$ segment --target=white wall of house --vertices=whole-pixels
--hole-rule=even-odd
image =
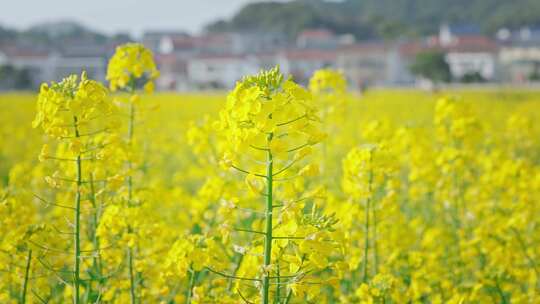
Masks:
[[[495,74],[495,55],[485,52],[472,53],[450,52],[446,56],[446,60],[449,65],[451,74],[455,78],[461,78],[467,74],[474,73],[478,73],[485,79],[489,80],[494,78]]]
[[[324,68],[336,68],[336,60],[321,58],[304,58],[298,57],[292,58],[287,55],[286,52],[280,52],[275,56],[275,61],[280,67],[281,72],[285,75],[289,74],[294,76],[296,81],[305,84],[313,74],[317,70]]]
[[[86,71],[89,78],[101,81],[105,81],[106,63],[105,58],[97,57],[56,57],[52,65],[52,71],[53,75],[51,79],[57,80],[61,80],[63,78],[72,74],[76,74],[79,75],[82,71]]]
[[[504,64],[519,61],[540,61],[540,45],[535,46],[522,46],[524,47],[516,46],[510,46],[501,48],[499,55],[499,60]]]
[[[529,77],[538,69],[538,65],[540,62],[540,45],[518,45],[514,46],[505,46],[500,49],[499,56],[499,61],[501,65],[501,71],[504,80],[515,82],[525,82],[529,81]]]
[[[53,75],[54,65],[53,64],[54,60],[53,56],[43,57],[45,56],[37,56],[33,57],[27,56],[22,57],[16,56],[11,56],[7,58],[7,62],[11,65],[17,69],[25,69],[30,71],[32,82],[34,86],[38,86],[40,83],[52,80]]]
[[[351,88],[358,89],[366,85],[380,85],[386,82],[388,78],[388,53],[383,49],[376,49],[369,51],[359,51],[355,52],[349,51],[338,54],[337,59],[337,68],[343,71],[350,83]]]
[[[215,85],[225,88],[232,88],[236,82],[246,75],[249,75],[257,73],[259,69],[256,59],[251,57],[212,57],[208,58],[197,58],[188,62],[188,78],[193,84],[198,86]]]

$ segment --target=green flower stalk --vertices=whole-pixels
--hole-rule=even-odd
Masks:
[[[25,273],[22,288],[20,300],[22,304],[26,304],[26,299],[28,286],[30,270],[31,266],[32,256],[32,249],[29,248],[28,251],[27,259],[25,269]]]
[[[159,76],[159,73],[154,62],[152,53],[141,44],[130,43],[119,46],[108,64],[107,78],[110,82],[110,87],[112,91],[123,90],[130,94],[129,101],[129,113],[127,141],[127,145],[132,153],[135,147],[133,145],[135,130],[134,132],[136,117],[136,104],[141,100],[137,92],[137,86],[144,83],[144,90],[148,93],[152,93],[154,89],[154,84],[153,80]],[[134,266],[135,254],[133,246],[128,245],[126,250],[128,263],[128,273],[130,284],[130,298],[132,304],[137,303],[137,282],[141,280],[135,272]],[[128,208],[133,207],[134,194],[133,175],[134,164],[132,159],[128,156],[127,165],[128,172],[126,177],[128,190],[127,205]],[[128,234],[134,233],[132,225],[128,224],[127,231]]]
[[[328,232],[334,222],[330,217],[321,216],[318,212],[304,214],[303,210],[306,202],[314,200],[317,191],[304,197],[290,186],[295,179],[303,183],[304,178],[319,174],[318,165],[313,163],[305,163],[305,159],[312,153],[312,146],[322,141],[327,135],[320,130],[320,120],[311,102],[311,96],[309,92],[290,80],[285,80],[277,67],[254,76],[244,78],[228,96],[227,103],[216,125],[225,137],[222,166],[246,174],[245,181],[248,189],[255,195],[264,197],[264,211],[251,211],[261,217],[261,232],[251,228],[233,228],[233,230],[252,234],[261,238],[253,250],[241,249],[244,258],[234,276],[223,272],[210,270],[229,279],[256,282],[259,290],[258,295],[250,291],[242,292],[238,289],[238,295],[246,302],[250,298],[260,299],[260,303],[269,304],[273,297],[275,303],[288,303],[293,295],[300,297],[313,298],[317,293],[314,288],[303,282],[309,272],[330,267],[328,258],[334,248]],[[282,294],[282,288],[288,291]]]
[[[273,210],[273,159],[271,149],[267,153],[268,157],[266,166],[267,168],[266,181],[267,185],[266,196],[265,224],[265,228],[264,259],[264,265],[265,269],[269,268],[271,264],[272,246],[272,234],[273,228],[272,224]],[[269,274],[267,271],[263,277],[263,288],[262,293],[263,303],[269,303],[269,293],[270,283]],[[268,137],[270,142],[272,140],[272,132]]]
[[[38,99],[38,112],[33,123],[34,127],[41,126],[47,135],[57,140],[58,144],[58,149],[56,153],[50,153],[48,144],[44,146],[40,155],[40,160],[52,160],[58,162],[63,172],[56,171],[52,176],[46,177],[46,181],[55,188],[59,188],[64,184],[75,184],[74,195],[74,203],[72,207],[53,204],[73,211],[73,262],[72,271],[73,303],[81,303],[81,258],[81,244],[82,240],[81,229],[81,208],[83,189],[92,180],[83,180],[83,161],[97,161],[87,151],[92,150],[98,151],[106,141],[110,143],[110,139],[106,134],[112,132],[113,127],[105,122],[115,108],[108,100],[106,88],[98,82],[88,79],[84,72],[79,80],[75,74],[58,83],[46,84],[42,85]],[[88,162],[86,168],[90,173],[98,165]],[[75,177],[68,177],[71,173]],[[94,250],[99,251],[99,247]]]

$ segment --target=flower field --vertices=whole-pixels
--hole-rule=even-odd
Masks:
[[[540,303],[540,91],[512,89],[460,90],[429,92],[410,90],[374,90],[359,94],[347,93],[345,81],[337,71],[318,70],[306,88],[272,69],[243,79],[231,92],[181,94],[153,92],[153,81],[158,74],[149,52],[137,44],[119,47],[108,68],[109,87],[80,75],[42,86],[38,94],[9,93],[0,95],[0,303],[481,303]]]

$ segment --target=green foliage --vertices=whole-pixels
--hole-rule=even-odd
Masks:
[[[32,89],[33,84],[31,75],[29,69],[18,69],[10,65],[0,66],[0,89],[16,89],[21,90]]]
[[[293,38],[301,31],[308,28],[328,28],[337,33],[352,33],[359,39],[380,38],[391,38],[401,36],[416,36],[435,33],[441,23],[471,23],[478,24],[485,33],[493,33],[499,28],[503,26],[514,28],[525,25],[540,25],[540,1],[534,0],[516,0],[511,2],[503,0],[409,0],[405,1],[385,0],[351,0],[335,1],[313,0],[297,0],[288,2],[280,2],[272,1],[251,3],[247,5],[228,21],[222,20],[208,25],[207,29],[214,32],[232,30],[238,31],[251,30],[257,30],[284,33]]]
[[[31,45],[32,49],[39,50],[46,50],[50,48],[56,48],[64,46],[68,43],[73,42],[80,42],[91,43],[96,46],[105,46],[109,43],[125,42],[133,40],[126,34],[120,33],[113,36],[108,36],[104,34],[88,28],[76,22],[64,22],[60,21],[40,24],[31,27],[25,30],[18,30],[0,26],[0,45]]]
[[[451,76],[448,63],[445,61],[445,57],[444,53],[440,52],[424,52],[417,55],[411,67],[411,71],[416,75],[424,77],[431,80],[435,82],[446,82],[450,81]]]
[[[533,70],[529,76],[529,80],[534,81],[539,81],[540,79],[540,61],[536,61],[535,63],[534,61],[534,66]]]
[[[466,83],[479,83],[484,82],[486,81],[482,75],[480,73],[476,72],[471,72],[473,73],[468,73],[464,75],[461,79],[461,82]]]

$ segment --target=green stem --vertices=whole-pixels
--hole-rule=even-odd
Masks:
[[[135,276],[133,266],[134,253],[132,247],[127,247],[128,261],[129,270],[130,290],[130,294],[131,304],[136,304],[136,287]],[[135,110],[135,106],[130,98],[129,109],[129,114],[128,137],[128,144],[132,149],[132,145],[134,134]],[[133,165],[130,158],[128,161],[128,171],[129,173],[127,177],[128,189],[128,207],[131,207],[132,203],[133,191],[133,184],[131,172]],[[132,96],[135,92],[134,83],[131,87]],[[128,225],[128,232],[131,233],[132,229],[130,225]]]
[[[266,205],[265,218],[266,222],[265,229],[265,239],[264,258],[264,262],[265,270],[263,278],[262,301],[263,304],[269,304],[269,286],[270,288],[269,279],[269,272],[266,270],[271,263],[272,239],[272,228],[273,206],[272,202],[273,200],[273,179],[272,175],[273,167],[273,159],[271,151],[267,151],[267,173],[266,178],[267,182]],[[269,141],[271,141],[271,134],[269,137]]]
[[[280,283],[281,285],[280,278],[280,272],[279,263],[277,263],[276,276],[277,278],[276,283],[276,287],[275,298],[274,303],[280,303]]]
[[[373,249],[374,269],[374,274],[375,276],[378,272],[379,261],[378,260],[378,255],[377,234],[377,227],[378,223],[377,214],[375,206],[372,206],[373,222],[373,227],[372,231],[373,235],[372,243]]]
[[[21,304],[25,304],[26,302],[27,287],[28,287],[29,274],[31,265],[32,253],[32,249],[29,249],[28,252],[27,261],[25,271],[25,275],[23,283],[23,286],[21,294]]]
[[[133,265],[133,253],[132,248],[128,246],[127,250],[128,266],[129,270],[130,288],[130,299],[132,304],[136,303],[135,284],[135,279]]]
[[[362,281],[364,284],[367,280],[368,262],[369,240],[369,219],[370,199],[368,198],[366,202],[365,213],[365,232],[364,245],[363,266],[362,273],[363,273],[362,277]]]
[[[496,288],[497,292],[499,295],[501,299],[501,303],[503,304],[507,304],[508,302],[504,293],[500,286],[499,279],[497,276],[495,279]]]
[[[93,172],[90,176],[90,200],[92,204],[94,210],[91,221],[90,225],[90,229],[89,238],[92,239],[93,246],[96,252],[92,260],[92,267],[96,274],[99,279],[102,277],[101,260],[101,254],[99,250],[99,239],[96,232],[98,227],[99,220],[100,214],[100,207],[96,199],[96,195],[94,179],[94,175]],[[102,280],[98,279],[97,282],[98,288],[102,284]],[[87,291],[91,292],[92,287],[91,283]]]
[[[364,252],[363,271],[362,282],[366,284],[368,277],[368,261],[369,245],[369,241],[370,209],[372,193],[373,174],[372,167],[369,171],[368,190],[368,197],[366,201],[365,214],[365,233]],[[372,161],[372,154],[370,151],[369,165],[371,168]]]
[[[244,255],[240,254],[239,253],[238,258],[235,264],[235,268],[232,274],[235,276],[240,268],[241,265],[244,257]],[[233,280],[229,280],[227,288],[228,291],[231,291],[233,286]]]
[[[288,304],[289,303],[292,296],[292,289],[289,289],[288,294],[287,292],[287,296],[284,304]]]
[[[131,148],[132,144],[134,133],[135,108],[135,106],[132,101],[131,103],[130,101],[130,108],[128,131],[128,143]],[[128,160],[128,165],[129,173],[127,177],[128,181],[128,205],[131,205],[132,195],[132,183],[133,185],[131,172],[133,164],[132,164],[131,160]]]
[[[186,304],[191,304],[191,302],[193,295],[193,290],[197,276],[197,272],[195,270],[191,269],[190,270],[190,280],[188,289],[188,293],[186,299]]]
[[[76,161],[76,169],[77,175],[76,179],[77,181],[76,185],[77,185],[75,201],[75,226],[74,241],[75,243],[74,256],[74,304],[80,304],[80,257],[81,253],[80,244],[80,215],[81,195],[82,173],[82,164],[81,155],[78,153]],[[81,137],[80,136],[77,124],[77,118],[78,117],[74,116],[74,120],[75,136],[76,138]]]

